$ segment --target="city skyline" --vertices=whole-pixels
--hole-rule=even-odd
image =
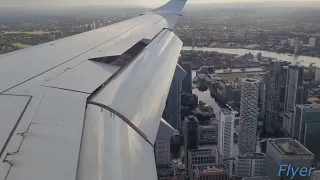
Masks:
[[[31,0],[24,0],[26,1],[18,0],[0,0],[0,7],[12,6],[13,7],[39,7],[43,6],[47,7],[56,6],[54,7],[67,6],[76,6],[99,5],[119,5],[121,6],[126,5],[124,6],[131,5],[138,5],[140,6],[153,8],[158,6],[167,2],[167,0],[156,0],[151,2],[148,0],[133,0],[135,1],[127,0],[116,1],[114,0],[109,1],[103,0],[59,0],[53,1]],[[188,0],[188,4],[195,4],[218,3],[222,4],[235,3],[244,3],[248,2],[263,3],[286,3],[290,2],[290,4],[295,3],[303,3],[305,4],[309,2],[315,3],[320,1],[316,0],[306,0],[308,1],[300,0],[283,0],[279,1],[275,0]]]
[[[254,0],[207,0],[191,1],[184,10],[185,0],[175,0],[156,9],[128,5],[129,0],[106,2],[99,0],[79,0],[77,5],[74,0],[50,2],[35,0],[13,0],[9,2],[24,4],[29,1],[29,7],[1,8],[6,0],[0,0],[0,66],[1,93],[0,110],[5,117],[1,134],[5,137],[12,136],[11,141],[0,140],[3,146],[0,156],[4,161],[0,163],[0,177],[6,176],[10,179],[45,179],[49,176],[53,179],[95,179],[136,180],[162,179],[193,180],[213,179],[218,180],[279,180],[278,170],[284,173],[280,176],[289,176],[285,171],[293,168],[310,169],[308,177],[317,173],[311,170],[320,168],[320,146],[318,146],[320,123],[320,65],[320,6],[307,4]],[[19,150],[12,154],[11,146],[16,147],[16,140],[22,138]],[[153,4],[162,3],[166,0],[154,0]],[[70,178],[61,177],[67,170]],[[141,4],[145,0],[135,0]],[[35,162],[31,167],[29,162]],[[295,177],[297,173],[289,175]]]

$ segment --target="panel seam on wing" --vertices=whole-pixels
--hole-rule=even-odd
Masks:
[[[32,99],[32,96],[26,96],[29,97],[29,98],[25,106],[18,119],[11,131],[7,139],[6,140],[6,141],[1,150],[0,154],[0,158],[2,157],[11,139],[14,134],[14,132],[15,132],[23,117],[23,116],[25,113]]]
[[[85,92],[71,89],[57,87],[44,85],[39,85],[41,86],[49,88],[57,89],[62,90],[74,92],[80,93],[87,94],[89,95],[90,93],[89,92]]]
[[[154,147],[153,143],[151,143],[148,139],[148,138],[145,133],[144,133],[135,125],[127,118],[123,115],[117,111],[110,107],[103,104],[91,101],[90,100],[87,104],[95,105],[102,108],[107,110],[113,113],[123,120],[123,121],[137,133],[149,144],[153,147]]]

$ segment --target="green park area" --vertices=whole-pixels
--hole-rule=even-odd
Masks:
[[[1,33],[0,34],[0,54],[2,54],[6,53],[25,48],[32,46],[37,45],[54,40],[58,38],[61,38],[64,34],[59,31],[51,31],[53,32],[45,31],[9,31]]]

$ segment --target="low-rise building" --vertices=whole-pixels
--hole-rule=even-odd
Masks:
[[[247,153],[249,154],[245,154],[236,156],[235,163],[235,175],[241,177],[248,177],[261,176],[265,176],[265,163],[266,155],[262,153]]]
[[[278,138],[276,139],[268,139],[267,143],[266,158],[266,174],[269,178],[273,180],[278,180],[289,179],[292,177],[287,175],[288,174],[283,170],[279,176],[279,169],[281,165],[289,165],[290,163],[291,168],[295,168],[302,167],[310,168],[314,159],[314,155],[306,148],[296,140],[293,140],[289,138]],[[303,180],[307,180],[311,177],[306,176],[304,177],[299,177],[297,174],[294,178],[295,179]]]
[[[196,166],[202,165],[206,165],[208,166],[212,165],[217,164],[218,160],[218,153],[216,148],[212,149],[190,149],[188,152],[188,174],[189,178],[192,178],[193,176],[193,170],[194,170]]]
[[[192,179],[191,177],[190,179],[193,180],[228,180],[228,173],[227,168],[223,165],[209,165],[211,166],[204,165],[195,166],[195,167]]]

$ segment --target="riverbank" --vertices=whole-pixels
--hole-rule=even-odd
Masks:
[[[285,54],[287,53],[282,54],[274,52],[263,51],[246,49],[237,49],[219,48],[215,48],[199,47],[195,47],[193,48],[189,46],[185,46],[181,49],[183,50],[187,50],[206,51],[214,51],[222,53],[243,55],[250,53],[255,55],[259,53],[260,51],[262,54],[262,56],[266,57],[275,58],[282,61],[294,62],[294,56],[293,58],[292,54]],[[309,66],[312,62],[314,65],[315,66],[320,67],[320,58],[315,57],[303,56],[297,56],[296,59],[296,61],[305,66]]]

